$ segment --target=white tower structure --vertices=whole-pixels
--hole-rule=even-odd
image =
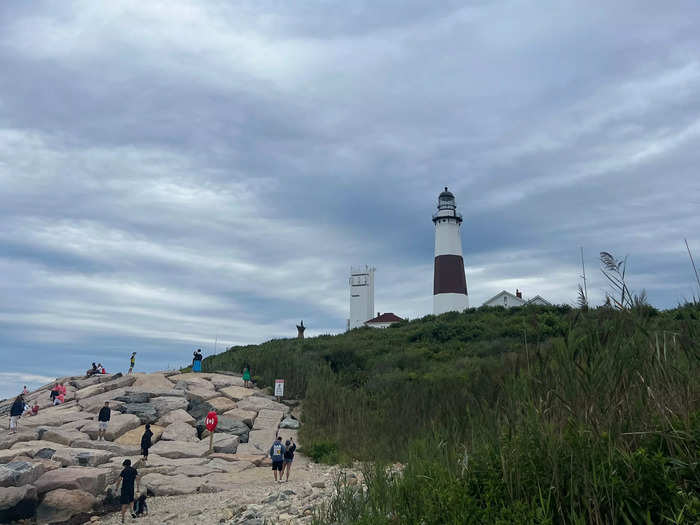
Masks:
[[[461,235],[460,230],[463,217],[456,210],[455,196],[445,187],[444,191],[440,193],[437,206],[438,210],[434,215],[432,219],[435,225],[434,293],[433,311],[435,315],[451,311],[462,311],[468,307],[468,297],[462,252]]]
[[[375,268],[366,265],[363,267],[351,267],[351,273],[349,281],[350,287],[350,317],[348,323],[348,330],[363,326],[365,322],[374,317],[374,276]]]

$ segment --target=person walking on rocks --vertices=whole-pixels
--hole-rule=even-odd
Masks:
[[[146,424],[144,433],[141,439],[141,449],[144,462],[147,461],[148,457],[149,449],[152,445],[152,438],[153,434],[150,424]]]
[[[133,369],[135,365],[135,358],[136,352],[133,352],[130,358],[130,367],[128,371],[128,374],[132,374],[133,373]]]
[[[24,411],[24,401],[23,396],[21,393],[15,400],[11,406],[10,411],[10,425],[9,434],[16,434],[19,419]]]
[[[249,388],[249,384],[251,380],[250,368],[248,364],[246,364],[243,371],[243,375],[242,380],[243,378],[245,388]]]
[[[104,406],[100,410],[98,416],[98,436],[97,440],[104,440],[105,433],[111,418],[111,410],[109,406],[109,402],[105,401]]]
[[[115,491],[119,490],[121,484],[120,502],[121,506],[121,522],[124,523],[125,515],[128,509],[134,500],[135,486],[138,486],[138,478],[139,478],[137,470],[131,466],[131,461],[127,458],[122,464],[124,468],[121,473],[116,485]]]
[[[282,474],[286,473],[286,481],[289,482],[289,476],[292,464],[294,457],[294,453],[296,449],[296,444],[294,443],[294,439],[290,437],[285,443],[284,462],[284,468]]]
[[[272,466],[275,482],[282,483],[282,478],[284,466],[284,455],[286,450],[281,437],[277,435],[276,439],[272,445],[269,452],[272,462]],[[279,481],[277,474],[279,471]]]

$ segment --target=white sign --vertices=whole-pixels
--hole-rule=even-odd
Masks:
[[[277,379],[276,381],[275,379],[275,384],[274,395],[277,397],[283,397],[284,393],[284,380],[282,379]]]

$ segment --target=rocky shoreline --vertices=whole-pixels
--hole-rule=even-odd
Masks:
[[[148,495],[150,518],[139,518],[139,523],[246,523],[250,525],[269,523],[309,523],[314,507],[331,495],[339,469],[314,464],[301,454],[296,454],[289,483],[274,483],[267,452],[278,431],[285,439],[296,438],[301,411],[295,402],[279,403],[271,396],[255,388],[246,389],[240,376],[224,373],[194,373],[161,372],[152,374],[106,375],[60,378],[67,388],[64,404],[52,407],[49,395],[51,383],[25,396],[31,405],[36,400],[40,406],[39,415],[21,418],[18,433],[0,437],[0,522],[74,524],[87,522],[120,523],[120,515],[108,512],[116,509],[113,489],[125,459],[130,458],[141,476],[139,489]],[[210,452],[208,431],[198,434],[196,427],[211,409],[218,413],[219,423],[213,438],[214,450]],[[104,441],[97,441],[98,424],[95,416],[106,400],[110,402],[112,415]],[[140,439],[147,423],[154,434],[148,462],[144,464],[140,455]],[[0,403],[0,416],[9,414],[10,401]],[[359,480],[359,472],[347,472],[351,480]]]

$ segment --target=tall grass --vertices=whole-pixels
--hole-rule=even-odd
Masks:
[[[420,383],[392,395],[388,391],[373,398],[365,392],[343,393],[340,403],[326,403],[318,399],[321,390],[343,387],[309,384],[304,436],[313,443],[337,443],[338,459],[372,459],[373,467],[367,471],[367,494],[348,486],[337,498],[352,498],[353,505],[332,505],[318,523],[696,523],[700,518],[700,471],[698,461],[700,426],[698,374],[699,352],[697,322],[680,323],[674,348],[661,349],[646,312],[602,310],[573,317],[567,337],[536,346],[527,360],[503,358],[499,366],[478,365],[466,382]],[[381,462],[397,461],[406,464],[402,476],[388,475]]]

